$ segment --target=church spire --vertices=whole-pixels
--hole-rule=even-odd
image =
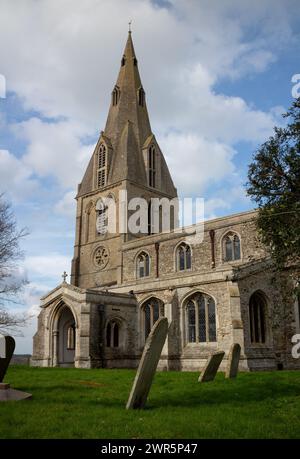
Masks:
[[[125,126],[128,121],[132,123],[133,131],[136,137],[138,148],[141,149],[145,141],[152,134],[145,99],[145,93],[141,81],[139,73],[137,60],[132,39],[132,32],[129,30],[125,48],[121,62],[121,66],[116,84],[113,90],[111,103],[104,133],[111,141],[113,148],[117,148],[117,145]]]
[[[112,92],[111,102],[105,128],[101,134],[78,191],[78,196],[110,186],[126,180],[142,187],[149,186],[154,190],[163,192],[167,195],[176,196],[176,190],[174,186],[166,163],[151,129],[144,92],[138,68],[138,64],[132,39],[132,34],[129,30],[117,80]],[[153,162],[155,169],[150,172],[156,176],[155,181],[149,179],[149,164],[148,151],[151,145],[156,151]],[[105,155],[99,155],[100,147],[104,143]]]

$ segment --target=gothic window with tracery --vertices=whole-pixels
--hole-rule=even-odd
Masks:
[[[176,266],[178,271],[181,271],[191,269],[191,249],[189,245],[183,242],[177,247],[176,252]]]
[[[238,235],[234,233],[228,233],[223,239],[223,257],[225,261],[232,261],[241,259],[240,239]]]
[[[191,343],[195,343],[216,342],[216,315],[214,299],[208,295],[201,293],[197,293],[188,298],[185,304],[186,324],[186,332],[187,342]]]

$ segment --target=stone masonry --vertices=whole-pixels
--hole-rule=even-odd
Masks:
[[[34,337],[34,348],[31,364],[42,366],[74,366],[84,368],[106,367],[110,368],[137,367],[148,334],[158,317],[167,317],[170,327],[159,363],[159,369],[191,370],[199,371],[213,352],[225,351],[220,370],[225,371],[230,348],[234,342],[241,346],[239,370],[299,368],[299,362],[291,358],[291,336],[300,331],[299,304],[292,298],[283,298],[280,285],[288,282],[288,276],[274,273],[267,251],[258,240],[255,223],[255,210],[205,221],[203,241],[198,242],[196,231],[188,237],[173,230],[155,234],[115,232],[102,234],[99,230],[102,221],[109,218],[103,205],[103,199],[108,197],[114,201],[118,210],[121,205],[120,191],[127,193],[127,200],[142,196],[148,203],[153,198],[176,198],[177,193],[161,149],[151,129],[144,91],[140,77],[131,35],[129,32],[117,82],[114,87],[106,125],[100,136],[82,180],[78,187],[74,253],[70,285],[64,282],[42,298],[37,332]],[[140,262],[145,264],[141,275]],[[184,158],[188,162],[188,150]],[[128,218],[133,213],[128,209]]]

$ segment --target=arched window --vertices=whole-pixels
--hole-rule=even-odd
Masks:
[[[249,307],[250,327],[250,331],[251,343],[255,344],[260,343],[266,343],[266,301],[263,294],[259,292],[255,292],[250,298]]]
[[[139,105],[143,107],[145,102],[145,93],[142,87],[140,87],[138,91],[138,101]]]
[[[187,270],[187,269],[191,269],[191,249],[189,245],[183,242],[177,247],[176,252],[176,266],[178,271]]]
[[[241,259],[240,240],[237,234],[233,233],[228,233],[223,239],[223,257],[224,261],[232,261]]]
[[[188,298],[185,304],[186,322],[187,326],[186,331],[187,342],[193,343],[210,342],[216,342],[216,320],[215,303],[212,297],[201,293],[197,293]]]
[[[97,161],[97,187],[100,188],[105,186],[106,185],[107,167],[106,148],[104,144],[102,143],[99,148],[98,156]]]
[[[144,327],[145,339],[147,338],[152,328],[155,323],[159,318],[164,316],[164,304],[159,300],[155,298],[150,298],[142,307],[143,317],[144,323]]]
[[[67,332],[67,349],[70,350],[74,350],[75,348],[75,326],[74,324],[70,326],[69,325]]]
[[[101,199],[97,202],[96,207],[97,214],[96,225],[97,233],[100,234],[106,234],[107,230],[107,225],[108,211],[107,207]]]
[[[149,276],[150,272],[150,261],[149,256],[147,253],[143,252],[139,254],[137,258],[137,277],[140,278],[146,277]]]
[[[119,325],[116,321],[112,320],[107,324],[106,331],[106,346],[114,348],[119,347]]]
[[[156,169],[155,146],[153,145],[151,145],[148,151],[148,159],[149,179],[149,186],[151,187],[155,187],[156,175]]]
[[[120,88],[117,86],[115,86],[113,91],[112,94],[112,102],[114,106],[117,105],[120,98]],[[122,66],[123,64],[123,59],[122,61]],[[125,64],[125,59],[124,61],[124,66]]]
[[[121,61],[121,66],[124,66],[126,62],[126,58],[124,54]]]

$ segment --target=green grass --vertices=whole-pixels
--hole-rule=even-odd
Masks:
[[[160,372],[156,374],[145,410],[127,411],[125,406],[135,373],[131,370],[96,370],[37,368],[31,368],[24,366],[14,366],[9,369],[5,379],[13,388],[32,393],[32,400],[0,403],[0,438],[163,438],[167,439],[196,438],[300,438],[300,372],[294,371],[247,373],[240,373],[236,380],[225,380],[223,374],[218,374],[214,382],[201,384],[197,382],[198,374],[193,372]]]

